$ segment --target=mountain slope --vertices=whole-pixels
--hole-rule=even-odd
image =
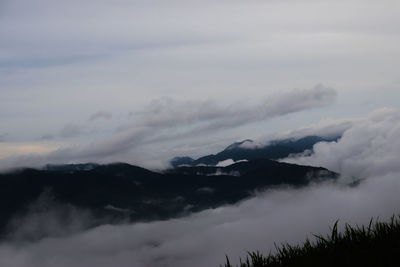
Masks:
[[[169,170],[164,173],[158,173],[127,164],[120,164],[101,165],[88,170],[44,170],[26,169],[12,173],[0,175],[0,211],[2,215],[0,223],[0,228],[4,229],[12,217],[23,214],[31,204],[41,197],[44,192],[51,195],[57,203],[63,203],[91,211],[95,217],[110,222],[116,222],[124,220],[135,221],[166,219],[178,216],[188,212],[194,212],[223,205],[237,202],[251,195],[254,190],[261,190],[269,187],[282,185],[303,186],[320,179],[335,179],[338,175],[325,169],[277,162],[269,160],[255,160],[233,164],[227,167],[183,167]]]
[[[327,138],[316,136],[307,136],[296,140],[292,139],[277,140],[271,142],[265,146],[256,145],[253,141],[248,139],[240,142],[236,142],[230,145],[222,151],[214,155],[209,155],[201,157],[195,160],[192,160],[188,157],[179,157],[172,159],[171,164],[173,167],[177,167],[182,164],[194,166],[201,164],[208,165],[216,165],[220,162],[229,159],[236,161],[240,160],[267,159],[276,159],[288,157],[291,154],[301,153],[307,150],[311,150],[314,144],[323,141],[329,142],[330,141],[335,141],[340,138],[337,136],[331,138]]]

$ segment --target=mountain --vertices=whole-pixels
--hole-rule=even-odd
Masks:
[[[266,159],[276,159],[288,157],[291,154],[301,153],[307,150],[312,150],[314,144],[323,141],[329,142],[330,141],[337,141],[341,136],[337,136],[328,138],[327,137],[311,136],[307,136],[299,139],[288,139],[271,141],[268,145],[264,146],[258,145],[249,139],[231,144],[222,151],[216,154],[204,156],[192,161],[185,161],[184,165],[189,165],[193,166],[200,165],[216,165],[220,162],[229,159],[236,161],[241,160]],[[172,166],[176,167],[183,164],[179,164],[181,161],[174,159],[171,162]],[[183,159],[184,157],[177,159]]]
[[[282,185],[303,186],[310,182],[328,179],[335,179],[338,175],[325,169],[277,162],[266,159],[259,159],[245,162],[241,162],[225,167],[181,167],[168,170],[162,173],[158,173],[139,167],[123,163],[104,165],[97,165],[90,169],[77,168],[72,166],[38,170],[34,169],[27,169],[5,174],[0,174],[0,230],[5,230],[11,219],[23,215],[39,199],[43,199],[43,195],[48,196],[54,203],[62,203],[90,211],[96,219],[91,226],[95,226],[104,223],[115,223],[125,221],[144,221],[164,219],[183,215],[188,212],[194,212],[209,208],[213,208],[226,204],[232,204],[251,196],[255,190],[261,190],[269,187]]]
[[[43,169],[45,170],[56,171],[70,171],[87,170],[91,170],[99,166],[99,164],[93,163],[83,163],[81,164],[58,164],[60,165],[53,164],[49,164],[45,165]]]
[[[184,156],[186,157],[174,157],[170,162],[173,167],[178,167],[184,165],[191,165],[194,161],[194,159],[190,157]]]

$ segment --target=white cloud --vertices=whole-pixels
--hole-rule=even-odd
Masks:
[[[143,124],[150,127],[191,125],[192,124],[208,123],[207,128],[216,129],[226,127],[236,127],[253,122],[264,120],[305,110],[324,107],[333,104],[336,99],[337,93],[335,89],[319,84],[309,89],[297,89],[268,96],[262,98],[256,103],[235,103],[225,106],[213,101],[176,101],[170,98],[163,98],[152,102],[144,112],[140,112],[138,115],[142,115]]]
[[[217,167],[224,167],[240,162],[245,162],[248,160],[241,160],[235,161],[232,159],[227,159],[222,161],[221,161],[216,164]]]
[[[11,139],[29,141],[82,118],[88,118],[94,110],[108,110],[117,115],[131,111],[133,107],[139,110],[152,99],[168,96],[174,99],[213,99],[227,103],[247,98],[252,99],[296,87],[303,88],[320,81],[331,85],[344,95],[339,106],[327,113],[313,112],[321,117],[342,114],[343,110],[353,113],[358,111],[365,100],[371,100],[375,106],[363,105],[363,110],[390,102],[396,105],[395,99],[382,92],[384,86],[398,80],[399,65],[398,0],[374,1],[357,0],[339,1],[200,1],[171,1],[167,4],[160,1],[73,1],[25,0],[2,0],[0,10],[2,44],[0,48],[0,79],[2,86],[0,90],[2,125],[10,134]],[[78,138],[91,139],[95,134],[88,132]],[[371,97],[370,90],[380,93],[382,98]],[[109,121],[101,120],[96,122],[110,128]],[[280,124],[292,125],[283,119]],[[268,127],[259,127],[260,132]],[[346,102],[350,96],[353,101]]]
[[[217,167],[225,167],[231,165],[235,163],[235,161],[231,159],[229,159],[221,161],[216,164]]]
[[[341,227],[346,222],[352,224],[367,224],[370,218],[379,216],[381,220],[386,220],[393,214],[399,214],[400,163],[399,134],[400,117],[398,110],[384,109],[374,112],[354,123],[337,143],[318,143],[313,156],[294,159],[296,162],[316,164],[342,171],[345,175],[338,184],[324,183],[301,189],[284,188],[267,191],[236,205],[207,210],[184,218],[155,222],[112,226],[106,225],[66,237],[48,238],[32,243],[11,243],[3,242],[0,246],[0,266],[21,267],[108,266],[112,265],[125,266],[217,266],[224,261],[225,253],[235,262],[239,256],[245,256],[247,251],[260,250],[266,253],[274,250],[274,243],[289,242],[295,243],[303,241],[306,236],[312,237],[312,233],[319,234],[329,233],[329,227],[339,218]],[[357,186],[351,187],[345,185],[348,174],[365,179]]]
[[[216,164],[217,167],[225,167],[231,165],[235,163],[235,161],[231,159],[226,159],[228,160],[221,161]]]
[[[293,113],[331,105],[336,100],[336,91],[332,88],[317,85],[310,89],[296,89],[287,92],[266,97],[255,104],[247,104],[239,103],[226,106],[212,101],[177,101],[167,98],[152,102],[144,111],[131,115],[138,117],[134,124],[130,124],[111,136],[99,141],[93,141],[83,144],[70,145],[52,152],[44,156],[28,156],[0,160],[0,167],[5,168],[24,166],[38,166],[49,163],[81,162],[92,161],[108,162],[113,161],[126,161],[132,163],[132,158],[137,158],[142,155],[134,150],[138,147],[156,143],[164,143],[189,141],[199,137],[207,137],[226,130],[241,127],[251,123],[263,121]],[[83,133],[83,127],[76,124],[67,124],[62,128],[60,135],[65,138],[75,137]],[[151,155],[161,161],[159,150]]]
[[[400,114],[398,109],[381,109],[373,112],[367,116],[356,121],[352,127],[345,131],[339,142],[332,142],[328,143],[324,142],[317,143],[314,147],[315,154],[305,157],[297,157],[285,159],[283,161],[305,165],[322,166],[345,175],[354,176],[361,178],[379,174],[382,175],[395,171],[400,171],[399,159],[396,151],[400,151],[400,140],[396,137],[400,136]]]
[[[266,145],[261,143],[248,140],[246,140],[241,144],[239,146],[240,148],[249,149],[255,149],[260,148]]]
[[[328,233],[335,220],[340,219],[342,223],[367,223],[371,216],[378,216],[382,219],[386,219],[394,213],[399,212],[398,191],[400,181],[397,176],[388,175],[380,177],[372,177],[358,187],[352,188],[342,186],[326,184],[300,190],[286,189],[267,192],[237,205],[209,210],[184,218],[158,222],[111,226],[107,225],[65,237],[47,238],[37,242],[21,244],[4,243],[0,244],[0,262],[1,266],[20,267],[108,266],[112,265],[125,266],[217,266],[224,261],[225,254],[230,255],[231,259],[236,261],[238,256],[245,256],[247,251],[261,250],[267,253],[274,250],[274,242],[302,242],[306,236],[312,237],[311,233]]]

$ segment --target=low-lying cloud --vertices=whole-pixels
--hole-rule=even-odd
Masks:
[[[314,153],[308,156],[300,156],[283,159],[285,162],[316,166],[323,166],[329,169],[340,173],[344,175],[353,176],[360,178],[365,178],[371,175],[384,175],[388,173],[400,171],[399,159],[400,143],[400,114],[398,109],[381,109],[373,112],[367,116],[356,121],[353,126],[344,132],[339,142],[320,142],[313,146]]]
[[[267,97],[255,105],[243,105],[243,103],[237,103],[226,106],[223,106],[215,102],[209,101],[197,102],[193,101],[179,102],[172,99],[166,98],[152,102],[143,114],[145,115],[143,119],[145,125],[154,127],[177,126],[205,123],[205,125],[199,129],[213,129],[237,127],[241,125],[268,119],[275,117],[310,109],[328,106],[335,101],[337,93],[333,88],[327,87],[319,84],[310,89],[297,89],[277,95]]]
[[[224,255],[228,254],[234,260],[252,250],[260,250],[266,253],[274,250],[274,242],[301,242],[306,236],[311,237],[311,233],[327,233],[336,219],[351,223],[367,223],[371,216],[378,216],[382,219],[386,219],[393,213],[399,212],[398,190],[400,182],[397,176],[388,175],[381,177],[374,177],[354,188],[328,184],[316,186],[300,190],[286,189],[266,192],[238,205],[209,210],[184,218],[165,221],[127,225],[107,225],[65,237],[52,237],[28,244],[12,243],[4,243],[0,245],[0,265],[12,267],[27,267],[100,266],[217,266],[224,261]]]
[[[274,243],[288,242],[297,243],[312,235],[328,233],[330,227],[339,218],[342,227],[345,222],[353,224],[367,223],[372,216],[386,221],[391,215],[400,213],[399,189],[400,185],[400,152],[398,139],[399,133],[400,117],[397,110],[384,109],[375,112],[360,120],[347,130],[338,142],[320,143],[315,146],[315,155],[288,159],[297,162],[315,164],[341,171],[346,175],[337,183],[315,184],[303,189],[282,188],[260,193],[253,197],[238,204],[205,211],[183,218],[157,222],[120,225],[104,225],[94,229],[62,237],[49,237],[36,242],[27,243],[13,242],[0,244],[0,265],[13,267],[82,266],[215,266],[222,263],[227,253],[234,262],[241,256],[245,256],[247,251],[260,250],[266,253],[274,250]],[[359,185],[351,187],[347,185],[349,175],[363,179]]]
[[[69,204],[56,201],[50,188],[46,188],[34,203],[29,203],[25,213],[15,214],[6,227],[7,228],[5,238],[11,242],[34,242],[46,237],[65,237],[80,232],[93,226],[96,220],[91,211],[76,207]]]
[[[297,89],[280,94],[267,97],[255,104],[248,104],[238,103],[225,106],[212,101],[178,101],[167,98],[152,102],[146,109],[141,112],[132,114],[137,119],[131,124],[126,126],[107,139],[87,144],[79,144],[62,148],[43,156],[34,156],[30,155],[22,157],[4,159],[0,161],[0,167],[4,168],[20,166],[21,162],[25,166],[39,166],[49,163],[79,162],[92,161],[108,162],[113,161],[124,161],[131,162],[131,158],[140,158],[140,153],[135,153],[135,148],[157,143],[166,143],[179,140],[189,142],[195,138],[212,135],[223,130],[228,130],[244,126],[256,122],[267,120],[272,118],[306,110],[328,106],[336,100],[336,90],[319,84],[310,89]],[[68,124],[61,130],[60,135],[66,139],[80,134],[83,130],[78,125]],[[152,156],[161,160],[159,151]],[[94,118],[100,116],[105,114],[97,114]]]

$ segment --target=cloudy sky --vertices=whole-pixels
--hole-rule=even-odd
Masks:
[[[250,138],[262,143],[275,138],[299,137],[311,134],[327,135],[340,132],[344,135],[338,142],[321,142],[314,146],[315,154],[294,156],[281,161],[324,167],[342,174],[338,183],[323,183],[300,189],[280,188],[260,193],[235,205],[208,210],[179,219],[122,225],[105,225],[89,230],[85,229],[86,222],[91,220],[90,213],[70,206],[51,208],[43,214],[27,213],[16,225],[15,239],[0,242],[0,265],[13,267],[80,266],[219,266],[227,253],[235,262],[249,250],[273,251],[275,242],[300,242],[313,233],[327,233],[335,221],[364,224],[372,217],[384,219],[399,213],[400,163],[400,2],[396,0],[185,0],[69,0],[0,0],[0,171],[16,166],[41,166],[48,163],[124,161],[152,168],[163,168],[172,156],[185,155],[195,157],[219,151],[232,142]],[[27,242],[20,236],[39,231],[49,233],[48,238]],[[362,180],[357,187],[345,186],[354,176]]]
[[[249,138],[260,138],[330,120],[360,116],[382,107],[399,107],[400,91],[400,26],[400,4],[395,0],[372,1],[366,0],[295,0],[204,1],[118,0],[112,1],[98,0],[72,1],[50,0],[0,0],[0,168],[24,165],[39,166],[48,162],[125,161],[150,167],[163,167],[170,157],[178,155],[200,156],[206,153],[216,152],[233,141]]]

